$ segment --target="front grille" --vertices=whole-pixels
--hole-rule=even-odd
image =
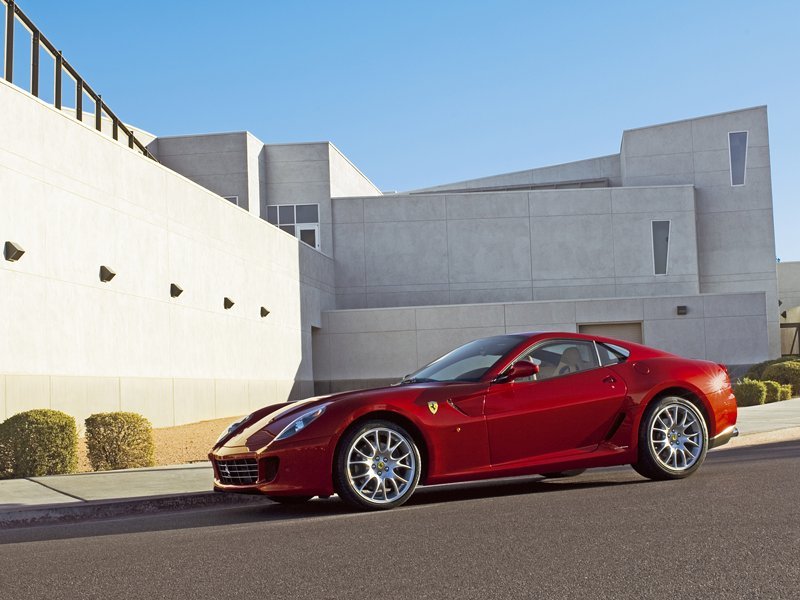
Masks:
[[[221,483],[229,485],[242,485],[255,484],[258,479],[258,464],[256,459],[252,458],[247,459],[217,460],[216,463],[218,472]]]

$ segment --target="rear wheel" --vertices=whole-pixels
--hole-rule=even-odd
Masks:
[[[648,478],[657,480],[678,479],[689,476],[697,470],[705,459],[708,445],[708,437],[707,426],[701,411],[694,404],[683,398],[675,396],[668,396],[653,403],[647,408],[643,416],[639,433],[638,462],[632,467],[640,474]]]
[[[413,493],[418,483],[421,471],[421,456],[413,437],[404,429],[393,422],[373,419],[345,433],[338,448],[334,468],[334,485],[340,497],[349,504],[361,509],[374,510],[389,509],[404,504]]]

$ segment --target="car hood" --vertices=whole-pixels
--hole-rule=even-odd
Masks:
[[[229,448],[236,448],[254,445],[253,438],[261,432],[264,438],[263,443],[264,447],[278,432],[266,433],[269,426],[279,420],[284,420],[287,425],[290,417],[298,415],[321,404],[380,400],[381,403],[401,404],[414,402],[421,394],[439,390],[449,396],[454,391],[465,388],[474,389],[479,383],[445,383],[436,382],[400,385],[337,393],[312,397],[303,400],[266,406],[249,415],[233,434],[219,444]]]

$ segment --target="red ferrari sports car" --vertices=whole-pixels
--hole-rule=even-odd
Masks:
[[[532,474],[554,477],[575,474],[591,467],[631,464],[638,473],[652,479],[679,479],[698,470],[708,449],[724,444],[736,434],[737,407],[725,366],[710,362],[687,359],[638,344],[581,334],[551,332],[501,335],[471,341],[388,387],[340,393],[262,408],[227,428],[211,451],[215,491],[261,493],[277,501],[291,503],[335,494],[348,503],[362,509],[389,509],[407,502],[418,484],[435,484]]]

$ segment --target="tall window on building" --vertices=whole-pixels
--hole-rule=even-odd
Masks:
[[[653,251],[654,271],[655,275],[663,275],[667,274],[669,246],[670,221],[652,221],[652,235]]]
[[[267,221],[296,237],[308,245],[317,249],[320,249],[319,236],[319,204],[285,204],[283,205],[271,205],[267,207]]]
[[[741,132],[729,132],[729,156],[730,160],[731,186],[740,186],[745,184],[745,178],[747,153],[748,131]]]
[[[223,196],[224,199],[227,200],[233,204],[240,206],[239,202],[239,198],[237,194],[233,196]]]

